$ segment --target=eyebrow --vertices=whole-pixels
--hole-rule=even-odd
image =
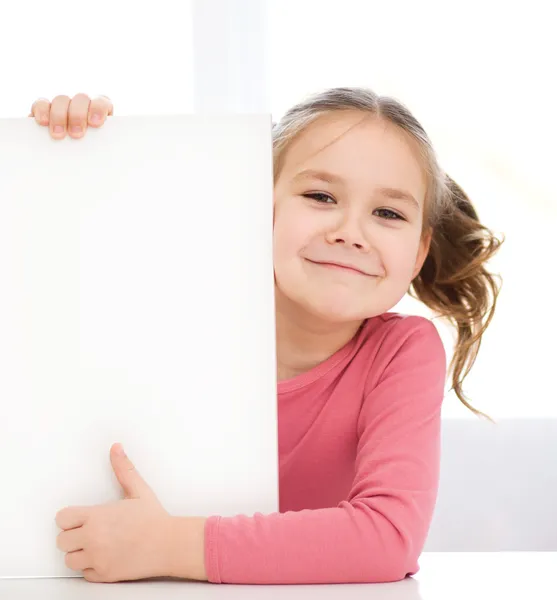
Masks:
[[[338,175],[329,172],[310,169],[299,172],[294,178],[294,182],[301,179],[317,179],[332,184],[344,184],[344,179]],[[419,203],[411,193],[397,188],[389,187],[380,187],[375,191],[380,195],[393,199],[398,199],[414,205],[418,208],[421,208]]]

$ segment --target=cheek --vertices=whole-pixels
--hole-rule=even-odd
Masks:
[[[391,240],[391,243],[385,245],[382,253],[385,269],[389,277],[395,280],[405,282],[411,279],[415,267],[419,244],[419,236],[414,235],[412,236],[404,236],[404,239]]]
[[[292,211],[282,206],[280,210],[275,210],[273,235],[274,253],[275,261],[280,263],[296,259],[307,244],[311,238],[311,233],[307,228],[306,221]]]

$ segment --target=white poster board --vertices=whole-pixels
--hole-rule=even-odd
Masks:
[[[271,117],[262,115],[187,117],[111,117],[101,130],[90,129],[84,139],[52,141],[47,130],[30,119],[0,119],[0,577],[74,576],[64,565],[63,554],[56,547],[55,513],[65,506],[104,503],[121,497],[109,460],[110,445],[118,440],[171,514],[201,516],[278,511],[278,462],[273,270],[272,265],[272,188]]]

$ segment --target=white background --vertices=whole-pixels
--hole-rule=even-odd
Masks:
[[[116,114],[168,114],[201,110],[272,111],[275,120],[303,95],[333,85],[363,85],[399,98],[415,113],[432,138],[445,168],[470,195],[485,223],[508,238],[492,267],[505,277],[497,314],[483,342],[480,355],[465,388],[473,404],[494,417],[557,417],[553,379],[556,327],[553,311],[556,288],[554,272],[557,199],[553,182],[556,138],[554,58],[557,54],[551,3],[538,0],[512,5],[502,1],[446,3],[441,0],[406,1],[394,3],[357,0],[329,3],[312,0],[162,0],[155,3],[98,0],[86,11],[68,0],[45,3],[34,1],[10,5],[9,17],[0,19],[0,52],[3,57],[0,116],[25,116],[35,97],[82,92],[109,95],[114,101]],[[474,418],[450,393],[445,403],[444,416]],[[422,312],[422,308],[404,300],[400,309]]]

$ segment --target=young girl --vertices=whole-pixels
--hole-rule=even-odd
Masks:
[[[476,357],[481,338],[492,317],[499,289],[485,265],[501,243],[480,221],[467,195],[442,171],[425,131],[401,103],[365,89],[338,88],[314,96],[290,109],[273,130],[274,170],[274,262],[275,266],[280,483],[280,513],[201,518],[169,516],[118,445],[111,447],[111,462],[126,495],[122,501],[102,506],[65,508],[56,515],[61,532],[56,543],[65,554],[66,564],[91,581],[119,581],[164,575],[219,583],[274,584],[389,582],[416,573],[436,502],[440,461],[440,415],[446,377],[446,354],[436,329],[429,319],[389,312],[408,291],[439,315],[449,318],[459,331],[452,368],[452,386],[460,400],[475,413],[463,394],[462,383]],[[53,137],[83,137],[87,126],[100,126],[113,109],[107,97],[91,100],[82,93],[71,100],[64,96],[35,102],[31,113],[40,124],[49,124]]]

